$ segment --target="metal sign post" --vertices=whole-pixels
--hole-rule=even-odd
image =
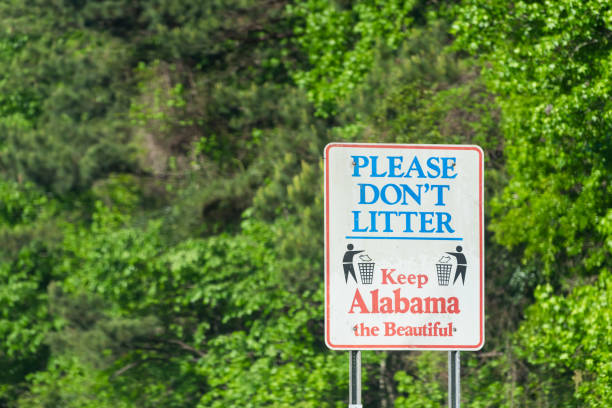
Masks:
[[[362,408],[361,401],[361,351],[355,351],[353,350],[349,352],[349,373],[350,371],[349,379],[349,408]]]
[[[448,382],[449,404],[449,408],[460,408],[460,351],[448,351]]]

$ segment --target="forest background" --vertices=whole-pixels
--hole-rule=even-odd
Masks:
[[[323,342],[323,271],[322,150],[330,141],[479,144],[486,153],[486,344],[481,352],[462,353],[462,402],[465,407],[612,407],[612,183],[612,8],[609,0],[557,1],[289,0],[1,0],[0,17],[0,407],[342,407],[347,405],[347,353],[328,351]],[[364,352],[364,407],[443,407],[446,397],[446,354],[441,352]]]

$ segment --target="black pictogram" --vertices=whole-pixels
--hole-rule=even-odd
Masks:
[[[454,285],[459,276],[461,276],[463,285],[465,283],[465,279],[467,267],[467,261],[465,256],[462,252],[462,247],[457,245],[456,250],[458,252],[445,252],[448,254],[455,257],[457,262],[457,266],[453,283]]]
[[[353,264],[353,257],[357,254],[365,251],[363,250],[353,250],[354,246],[352,244],[348,244],[347,247],[348,250],[345,253],[343,257],[343,267],[345,278],[345,282],[348,282],[348,276],[349,272],[354,279],[356,283],[358,283],[356,278],[355,271]]]

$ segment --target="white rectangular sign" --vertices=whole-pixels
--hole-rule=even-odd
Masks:
[[[469,145],[332,144],[325,148],[325,338],[330,349],[395,349],[478,350],[484,345],[484,234],[483,195],[484,159],[481,147]]]

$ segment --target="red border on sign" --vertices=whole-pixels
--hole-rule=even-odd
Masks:
[[[325,215],[325,323],[325,341],[329,348],[334,349],[362,350],[403,349],[409,350],[414,349],[433,350],[437,349],[450,350],[480,350],[484,344],[484,225],[484,194],[483,190],[484,178],[483,151],[479,146],[473,145],[424,145],[390,144],[352,143],[330,143],[324,148],[325,172]],[[480,307],[479,342],[475,345],[347,345],[337,345],[332,343],[330,337],[330,313],[329,306],[330,302],[329,283],[330,273],[329,228],[329,151],[334,147],[352,147],[361,148],[365,147],[399,149],[410,149],[471,150],[478,152],[479,166],[479,220],[480,226],[479,230],[480,252]]]

